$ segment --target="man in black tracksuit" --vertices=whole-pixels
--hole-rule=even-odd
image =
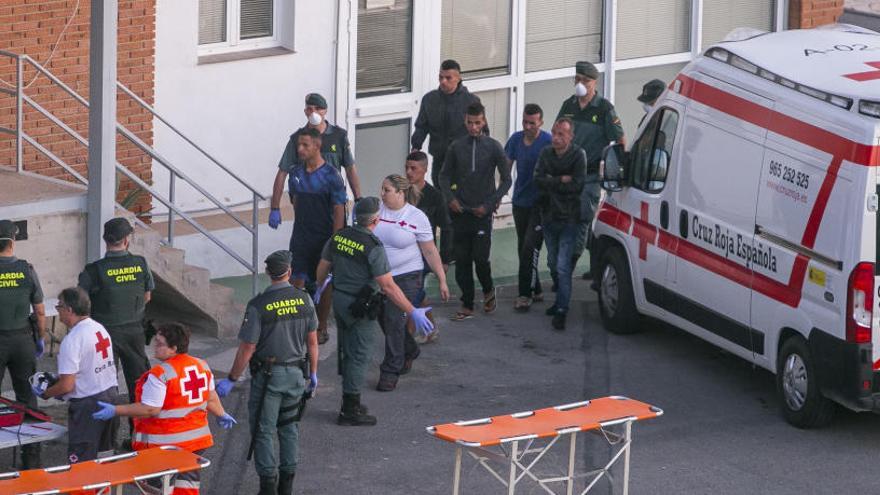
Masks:
[[[437,186],[440,172],[445,161],[445,156],[450,143],[456,139],[467,135],[467,130],[464,124],[466,109],[470,104],[480,102],[479,98],[468,91],[461,81],[460,66],[455,60],[446,60],[441,65],[439,75],[439,88],[426,93],[421,102],[420,109],[415,125],[415,130],[411,138],[412,151],[421,150],[424,140],[430,135],[429,152],[433,158],[432,183]],[[488,127],[484,132],[488,135]]]
[[[474,307],[474,285],[472,268],[474,264],[483,290],[483,310],[489,314],[496,308],[495,293],[489,260],[491,241],[492,217],[502,198],[512,185],[511,170],[500,142],[482,134],[486,123],[484,106],[479,103],[472,103],[467,109],[465,120],[468,135],[457,139],[451,143],[439,178],[441,191],[449,207],[453,226],[453,253],[456,263],[456,281],[462,292],[462,307],[452,320],[463,320],[472,316]],[[501,183],[496,187],[495,177],[496,169],[500,176]]]

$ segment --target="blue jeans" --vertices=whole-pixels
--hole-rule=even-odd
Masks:
[[[558,313],[564,314],[568,312],[572,288],[573,254],[579,224],[573,223],[560,223],[552,222],[543,224],[544,239],[548,252],[548,265],[551,270],[555,270],[558,279],[555,305]]]

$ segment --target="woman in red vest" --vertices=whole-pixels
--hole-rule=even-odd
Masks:
[[[98,402],[100,409],[92,415],[95,419],[106,420],[118,415],[132,417],[134,422],[132,445],[134,450],[171,445],[199,454],[214,444],[207,420],[208,412],[216,416],[218,424],[226,430],[236,424],[235,418],[226,413],[214,389],[213,375],[205,361],[188,354],[189,332],[183,325],[174,323],[160,326],[152,342],[155,358],[162,361],[140,377],[136,384],[135,403],[120,405]],[[177,475],[173,483],[173,495],[198,495],[200,482],[199,470]]]

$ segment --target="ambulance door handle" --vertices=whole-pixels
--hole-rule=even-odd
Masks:
[[[686,210],[680,210],[679,226],[680,236],[685,239],[688,237],[688,214]]]
[[[669,218],[669,210],[667,201],[662,201],[660,211],[660,220],[661,226],[664,230],[668,230]]]

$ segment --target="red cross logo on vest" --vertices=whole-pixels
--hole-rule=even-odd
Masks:
[[[206,373],[201,373],[196,366],[187,366],[184,371],[184,378],[181,379],[180,386],[182,394],[186,397],[190,404],[196,404],[204,401],[203,397],[208,391],[208,378]]]
[[[102,332],[96,332],[95,335],[98,341],[95,346],[96,353],[102,354],[102,359],[108,359],[109,355],[108,349],[111,347],[111,341],[103,336]]]
[[[641,202],[640,218],[634,218],[634,223],[632,231],[632,235],[639,239],[639,259],[646,260],[647,255],[647,245],[655,243],[657,235],[657,228],[649,223],[649,205],[645,202]]]
[[[863,82],[880,79],[880,61],[873,62],[868,62],[865,64],[876,69],[873,70],[862,72],[846,74],[842,77],[845,77],[854,80],[858,82]]]

